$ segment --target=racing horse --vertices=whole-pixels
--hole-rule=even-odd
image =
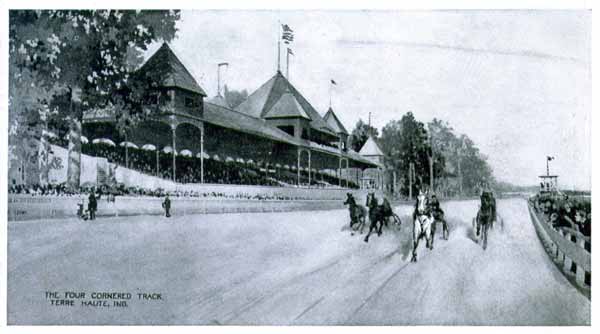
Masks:
[[[421,238],[425,237],[426,241],[426,247],[432,250],[433,246],[432,224],[434,219],[429,206],[429,200],[427,194],[420,192],[417,199],[413,216],[413,246],[411,262],[417,262],[417,248]]]
[[[366,242],[368,242],[370,236],[373,230],[377,230],[378,237],[382,235],[382,228],[385,221],[385,216],[383,206],[378,205],[378,203],[374,193],[367,193],[366,205],[368,209],[369,218],[370,224],[369,231],[364,240]],[[378,223],[379,227],[377,228]]]
[[[492,193],[488,191],[483,191],[480,197],[480,207],[474,220],[474,227],[476,230],[476,236],[480,238],[484,251],[487,247],[488,229],[492,226],[496,218],[496,202],[494,197]]]
[[[356,201],[354,197],[351,193],[347,193],[347,199],[343,204],[349,206],[350,222],[350,227],[352,231],[354,224],[358,224],[354,230],[360,229],[360,233],[362,234],[365,224],[367,211],[365,207],[356,203]]]
[[[400,227],[401,223],[401,221],[398,215],[394,213],[390,203],[387,198],[384,198],[382,206],[382,210],[384,215],[384,223],[387,227],[389,219],[391,218],[392,219],[394,224]]]
[[[437,223],[441,223],[443,228],[442,232],[442,236],[444,240],[448,240],[449,233],[448,226],[447,222],[445,218],[444,211],[441,209],[439,201],[434,193],[429,200],[429,208],[431,212],[433,217],[432,230],[432,247],[435,239],[436,229]]]

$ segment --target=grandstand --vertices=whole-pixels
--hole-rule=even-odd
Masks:
[[[346,148],[347,132],[333,111],[329,110],[325,120],[279,71],[234,110],[219,104],[203,101],[207,95],[165,42],[136,73],[135,80],[151,80],[154,89],[146,93],[144,108],[150,116],[122,135],[116,129],[116,110],[91,110],[83,115],[83,136],[82,154],[106,158],[108,162],[181,183],[216,183],[282,186],[341,187],[359,187],[362,171],[375,168],[380,171],[382,164]],[[352,168],[356,173],[348,173]]]

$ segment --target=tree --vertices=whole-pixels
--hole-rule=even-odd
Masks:
[[[227,102],[231,108],[235,108],[239,105],[245,100],[247,99],[248,95],[248,93],[246,89],[239,91],[233,90],[229,90],[227,86],[228,85],[224,85],[224,97]]]
[[[362,119],[359,119],[354,128],[349,138],[349,144],[350,148],[357,152],[359,152],[362,147],[366,142],[371,135],[376,138],[380,135],[377,129],[363,122]]]
[[[398,174],[408,176],[402,178],[402,187],[404,194],[408,195],[420,189],[424,188],[424,184],[429,177],[429,160],[430,148],[426,130],[424,124],[416,120],[412,112],[408,112],[399,120],[394,120],[385,125],[382,131],[381,142],[383,151],[386,155],[386,164],[388,168],[397,172]],[[414,184],[409,176],[411,168],[414,168],[415,180]],[[443,167],[443,163],[438,159],[435,165],[438,171]]]
[[[475,144],[468,136],[463,134],[459,136],[455,135],[454,130],[448,123],[434,118],[428,125],[429,132],[431,136],[434,155],[437,154],[443,156],[445,161],[445,168],[442,175],[438,174],[445,179],[446,192],[463,195],[472,194],[477,194],[482,183],[486,183],[493,186],[495,182],[493,177],[491,168],[487,162],[485,156],[481,154]],[[450,187],[449,179],[455,179],[455,187]]]
[[[69,124],[69,157],[68,166],[69,182],[72,187],[79,186],[80,136],[82,113],[91,108],[120,108],[116,117],[133,117],[141,112],[141,89],[143,84],[129,85],[132,74],[142,61],[142,53],[150,43],[160,40],[169,41],[175,37],[176,30],[175,23],[180,17],[179,11],[132,11],[98,10],[12,10],[9,15],[9,120],[12,131],[9,136],[9,145],[18,145],[20,138],[30,136],[32,131],[26,131],[24,120],[32,118],[53,103],[57,114],[53,123]],[[28,125],[39,128],[47,126],[46,121]]]

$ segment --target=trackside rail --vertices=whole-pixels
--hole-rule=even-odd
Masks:
[[[542,215],[535,210],[530,201],[528,201],[528,206],[531,219],[536,229],[538,235],[549,255],[567,277],[573,278],[578,287],[588,291],[591,287],[591,266],[590,239],[584,236],[580,233],[571,229],[555,229],[546,221]]]

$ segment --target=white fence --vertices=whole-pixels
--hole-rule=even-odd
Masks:
[[[343,200],[261,200],[243,199],[175,197],[171,199],[171,215],[227,213],[258,212],[275,212],[344,209]],[[87,209],[87,197],[83,196],[61,197],[53,197],[22,195],[14,195],[10,194],[8,204],[8,221],[60,219],[77,217],[78,204],[82,203]],[[164,199],[156,197],[117,197],[113,203],[103,199],[98,200],[97,217],[108,217],[142,215],[163,215],[164,211],[161,204]]]
[[[549,254],[561,269],[564,274],[575,279],[576,284],[583,289],[590,289],[591,281],[591,245],[590,239],[578,232],[570,229],[555,229],[545,220],[543,216],[534,209],[530,202],[528,202],[529,212],[539,237]]]

